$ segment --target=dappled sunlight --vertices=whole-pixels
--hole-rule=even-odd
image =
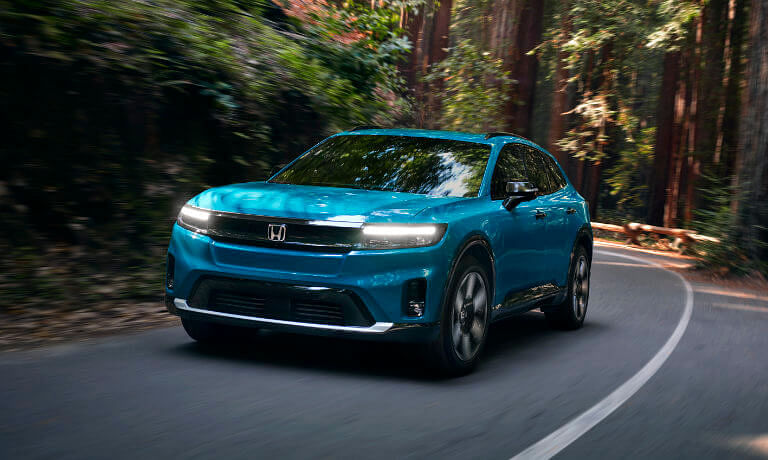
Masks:
[[[762,458],[768,458],[768,434],[760,434],[762,435],[742,436],[731,438],[727,443],[738,450],[745,451],[745,453],[749,453],[760,456]]]
[[[764,313],[768,313],[768,305],[764,307],[760,307],[748,305],[739,304],[721,303],[715,303],[711,305],[717,308],[721,308],[733,310],[747,311]]]
[[[719,296],[725,296],[738,298],[745,299],[750,299],[759,301],[768,302],[768,296],[735,291],[733,290],[714,287],[700,286],[696,286],[694,290],[701,293]]]

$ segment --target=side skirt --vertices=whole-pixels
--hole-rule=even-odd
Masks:
[[[493,320],[517,314],[521,314],[526,312],[553,303],[559,303],[567,293],[567,286],[562,287],[551,283],[541,285],[532,287],[518,291],[508,293],[503,303],[493,307]]]

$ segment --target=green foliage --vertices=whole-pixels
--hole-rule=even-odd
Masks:
[[[635,210],[644,209],[648,195],[648,172],[653,163],[653,145],[655,138],[656,127],[644,128],[637,139],[629,138],[626,146],[618,155],[616,163],[606,171],[606,177],[605,181],[609,187],[609,195],[616,198],[616,212],[628,216],[632,215]]]
[[[664,49],[669,51],[678,49],[681,41],[686,38],[689,33],[686,27],[692,21],[702,13],[702,3],[694,0],[664,0],[658,3],[658,7],[655,12],[658,26],[648,35],[648,41],[646,46],[650,48]]]
[[[567,132],[565,137],[557,142],[560,149],[575,158],[595,162],[601,161],[605,156],[604,147],[610,140],[606,133],[607,126],[614,121],[615,112],[611,107],[608,96],[604,93],[589,97],[586,95],[578,105],[569,112],[578,116],[579,124]]]
[[[324,136],[360,123],[388,123],[398,114],[409,110],[395,65],[411,47],[398,26],[400,5],[365,12],[361,5],[325,6],[301,18],[287,15],[284,9],[267,0],[61,0],[0,1],[0,96],[5,139],[0,145],[0,218],[4,223],[0,236],[0,247],[60,247],[56,263],[76,262],[71,279],[82,279],[84,273],[121,271],[134,266],[136,285],[125,292],[159,288],[145,283],[161,279],[163,252],[175,212],[188,197],[211,185],[264,179],[273,164],[286,162]],[[28,256],[6,253],[8,266],[29,267],[23,280],[40,283],[34,263],[15,264]]]
[[[502,68],[502,60],[492,56],[490,51],[482,51],[469,39],[463,39],[451,48],[449,56],[440,63],[426,78],[427,82],[443,81],[444,90],[432,96],[441,99],[442,109],[440,126],[444,129],[481,132],[502,130],[504,105],[508,99],[508,89],[511,81]]]
[[[749,273],[755,268],[742,251],[737,237],[738,233],[736,216],[731,209],[731,200],[738,194],[738,190],[730,186],[717,185],[722,181],[714,177],[705,176],[701,179],[707,185],[699,190],[704,201],[707,205],[695,211],[695,218],[692,224],[694,229],[705,235],[721,239],[719,243],[702,242],[697,244],[696,248],[702,257],[699,263],[700,268],[718,267],[723,274],[745,275]]]
[[[701,13],[702,4],[693,0],[648,2],[643,0],[572,0],[560,15],[567,15],[571,27],[564,31],[560,20],[551,23],[544,35],[545,41],[540,48],[549,51],[559,44],[560,50],[566,53],[565,62],[569,70],[571,86],[576,96],[573,109],[569,111],[569,129],[557,145],[565,152],[577,159],[606,165],[602,179],[608,186],[598,203],[622,215],[644,217],[648,175],[651,163],[658,89],[660,60],[664,51],[673,49],[691,34],[689,22]]]

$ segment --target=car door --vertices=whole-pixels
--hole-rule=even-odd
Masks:
[[[541,266],[540,284],[546,288],[541,292],[545,294],[546,289],[554,289],[558,284],[562,259],[562,234],[561,229],[565,223],[566,210],[561,200],[562,190],[556,177],[553,176],[548,161],[549,157],[539,150],[531,146],[525,145],[525,151],[526,169],[529,179],[539,190],[539,196],[534,200],[530,202],[538,219],[544,223],[543,233],[540,238],[542,247],[537,263]]]
[[[549,195],[550,207],[552,213],[547,223],[547,231],[553,244],[553,248],[559,251],[555,265],[561,273],[553,272],[559,285],[563,285],[570,261],[570,252],[578,228],[574,228],[575,214],[578,208],[579,196],[566,190],[567,182],[557,162],[549,155],[541,153],[542,157],[548,168],[551,183],[555,186],[555,190]]]
[[[520,203],[512,209],[505,208],[502,203],[506,197],[506,183],[513,181],[529,181],[525,166],[525,152],[523,144],[507,144],[500,150],[491,181],[491,196],[492,216],[499,234],[495,236],[494,250],[496,257],[497,292],[506,309],[512,309],[534,289],[542,283],[545,272],[545,263],[542,258],[543,254],[547,249],[545,238],[545,219],[537,215],[541,207],[539,199]]]
[[[548,219],[547,226],[547,231],[553,242],[553,247],[557,247],[560,252],[555,266],[559,269],[554,271],[558,285],[563,287],[566,283],[567,273],[569,268],[571,251],[576,236],[583,222],[579,212],[582,207],[582,199],[574,189],[567,187],[568,183],[561,169],[552,157],[542,153],[543,157],[549,168],[551,182],[557,184],[557,189],[550,197],[550,201],[553,211],[552,218]]]

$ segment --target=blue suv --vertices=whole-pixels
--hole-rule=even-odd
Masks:
[[[582,326],[587,308],[592,250],[592,233],[586,203],[569,182],[555,159],[534,143],[508,133],[475,134],[439,131],[361,128],[331,136],[310,149],[266,181],[230,185],[209,189],[192,198],[180,211],[168,249],[165,304],[170,312],[179,315],[188,334],[199,342],[224,340],[244,327],[278,329],[304,333],[338,335],[420,342],[434,365],[453,374],[466,373],[476,365],[492,321],[538,307],[557,328],[574,329]]]

